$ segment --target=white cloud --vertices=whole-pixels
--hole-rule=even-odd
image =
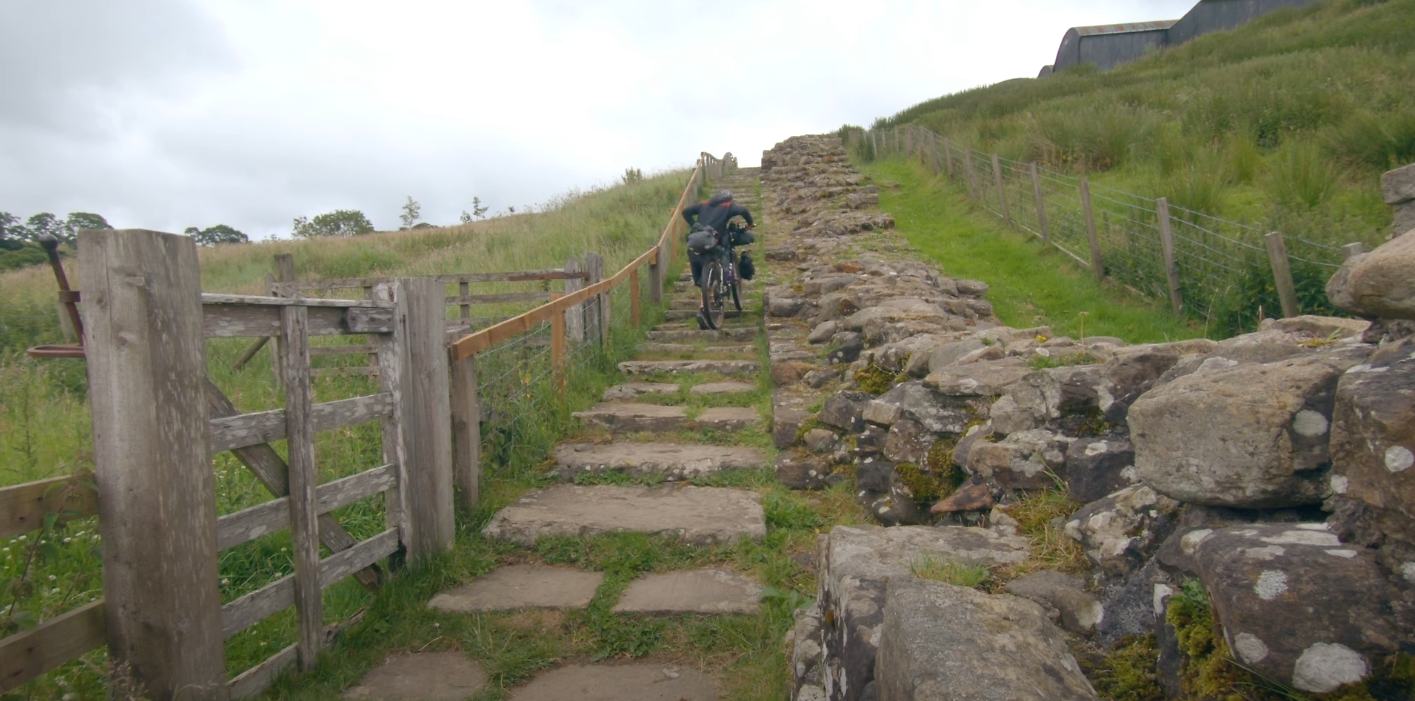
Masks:
[[[99,211],[117,225],[174,230],[223,222],[257,235],[287,232],[290,218],[346,207],[363,209],[380,227],[392,227],[405,195],[418,198],[428,221],[451,223],[476,195],[498,209],[538,202],[568,189],[612,181],[627,166],[656,169],[688,165],[699,150],[735,152],[748,165],[781,138],[868,122],[938,95],[1034,73],[1051,60],[1064,29],[1074,25],[1179,17],[1193,0],[968,2],[787,0],[696,2],[525,0],[486,2],[334,0],[132,0],[119,10],[107,0],[32,3],[0,0],[0,173],[1,209],[24,215],[39,211]]]

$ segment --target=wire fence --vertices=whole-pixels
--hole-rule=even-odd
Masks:
[[[1339,315],[1325,296],[1325,283],[1346,258],[1364,250],[1359,242],[1340,247],[1217,217],[1170,204],[1166,198],[1152,198],[1091,183],[1084,177],[1076,177],[980,151],[913,124],[871,131],[850,131],[846,136],[851,153],[870,159],[900,156],[918,159],[965,191],[972,203],[1014,228],[1035,235],[1091,270],[1098,280],[1107,278],[1147,297],[1169,300],[1174,311],[1203,321],[1208,329],[1231,333],[1252,329],[1263,316],[1310,314]]]

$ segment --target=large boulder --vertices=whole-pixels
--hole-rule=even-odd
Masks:
[[[1160,346],[1152,347],[1138,347],[1107,361],[1102,368],[1102,378],[1097,389],[1099,407],[1107,420],[1113,423],[1120,423],[1124,421],[1131,406],[1139,397],[1151,389],[1163,374],[1180,360],[1181,354],[1174,349]]]
[[[1137,480],[1133,466],[1135,455],[1133,445],[1124,436],[1108,435],[1107,436],[1082,438],[1073,441],[1066,450],[1065,467],[1062,476],[1066,483],[1070,498],[1082,504],[1093,502],[1133,484]]]
[[[1006,358],[999,360],[975,363],[962,367],[952,367],[940,372],[932,372],[922,381],[925,386],[947,396],[964,398],[981,397],[1000,397],[1013,384],[1022,380],[1033,371],[1025,362],[1016,358]]]
[[[974,443],[968,458],[968,471],[1003,489],[1044,489],[1057,486],[1056,472],[1065,466],[1067,447],[1072,439],[1041,429],[1013,433],[997,443],[982,441]]]
[[[1365,358],[1364,348],[1350,348],[1262,364],[1249,364],[1185,376],[1145,394],[1130,408],[1128,419],[1135,450],[1135,468],[1140,479],[1162,494],[1184,502],[1248,508],[1282,507],[1321,502],[1328,490],[1329,434],[1337,382],[1342,373]]]
[[[889,528],[869,526],[838,526],[817,539],[818,601],[826,624],[821,631],[825,651],[824,682],[830,701],[859,701],[875,678],[875,666],[890,579],[910,579],[912,567],[926,559],[992,566],[1023,563],[1029,555],[1029,543],[1025,538],[1004,536],[981,528],[908,526]]]
[[[1326,290],[1331,302],[1339,308],[1359,316],[1404,319],[1415,319],[1415,256],[1415,236],[1410,232],[1402,232],[1398,237],[1365,254],[1348,259],[1327,283]]]
[[[975,590],[927,580],[904,578],[889,581],[876,675],[879,701],[941,701],[998,699],[1048,701],[1099,699],[1069,650],[1064,636],[1047,618],[1042,608],[1032,601],[1008,595],[989,595]]]
[[[1333,465],[1331,483],[1335,501],[1354,501],[1362,507],[1366,517],[1357,522],[1354,537],[1361,542],[1381,545],[1382,560],[1391,570],[1402,573],[1415,585],[1415,341],[1407,340],[1380,350],[1368,364],[1354,367],[1342,376],[1338,384],[1332,425],[1331,454]]]
[[[1401,631],[1390,605],[1396,595],[1368,551],[1343,544],[1323,524],[1259,525],[1233,527],[1213,532],[1196,545],[1199,575],[1209,593],[1229,647],[1244,666],[1303,692],[1324,693],[1365,679],[1379,659],[1398,650],[1403,636],[1409,642],[1410,630]]]
[[[1029,374],[1022,381],[1012,384],[1006,394],[992,406],[990,413],[996,431],[1005,434],[1047,426],[1055,423],[1065,416],[1083,416],[1093,413],[1098,407],[1098,388],[1102,375],[1102,367],[1098,365],[1082,365],[1047,369]]]

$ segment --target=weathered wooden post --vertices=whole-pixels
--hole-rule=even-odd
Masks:
[[[1168,284],[1173,313],[1177,316],[1181,316],[1183,311],[1183,304],[1181,295],[1179,278],[1177,270],[1171,220],[1167,198],[1161,197],[1156,202],[1156,211],[1157,215],[1166,275]]]
[[[458,293],[462,300],[459,306],[459,317],[464,324],[470,329],[471,323],[471,309],[470,304],[466,303],[465,298],[470,297],[470,283],[462,280],[459,284]]]
[[[639,282],[639,270],[636,268],[630,271],[629,282],[629,288],[631,311],[631,319],[634,326],[639,326],[641,318],[640,287]]]
[[[214,477],[210,449],[200,277],[195,244],[189,237],[142,230],[83,230],[79,235],[79,261],[84,297],[82,308],[93,430],[95,477],[101,496],[99,508],[109,658],[121,669],[125,666],[153,699],[225,699],[224,643],[217,552]]]
[[[968,181],[968,192],[969,198],[975,202],[979,200],[979,195],[975,169],[973,164],[972,151],[971,147],[965,147],[965,153],[964,166],[967,171]]]
[[[1035,206],[1041,237],[1045,243],[1050,243],[1050,236],[1048,223],[1045,210],[1044,196],[1040,181],[1039,169],[1036,163],[1029,163],[1029,170],[1033,186]]]
[[[1300,309],[1285,243],[1280,232],[1271,232],[1265,236],[1266,247],[1277,290],[1279,294],[1283,317],[1290,318],[1300,315]]]
[[[1104,270],[1100,245],[1099,244],[1089,186],[1088,178],[1084,176],[1080,180],[1079,189],[1086,227],[1090,251],[1091,262],[1094,276],[1098,283],[1104,280]]]
[[[554,382],[557,389],[563,392],[565,388],[567,359],[566,350],[565,315],[561,313],[553,313],[550,319],[550,351]],[[561,295],[552,292],[552,301],[560,299]]]
[[[297,283],[297,276],[292,253],[274,255],[274,263],[276,268],[275,283]],[[274,341],[272,348],[271,366],[273,378],[277,387],[281,385],[283,368],[281,363],[282,353],[279,344],[281,339],[277,336],[270,339]],[[292,292],[285,292],[267,280],[267,288],[269,296],[284,296],[293,297],[298,295]]]
[[[994,153],[991,157],[994,178],[999,198],[1000,206],[1000,210],[1006,225],[1011,229],[1012,223],[1006,198],[1004,183],[1000,162],[998,155]]]
[[[612,314],[610,306],[610,292],[603,292],[593,297],[594,302],[590,305],[593,309],[593,327],[595,331],[595,337],[602,346],[609,342],[609,331],[612,321]],[[598,253],[588,252],[585,256],[586,268],[590,278],[586,281],[590,284],[601,282],[604,278],[604,260]],[[587,318],[587,326],[591,326],[591,321]]]
[[[480,410],[475,367],[475,355],[459,360],[449,359],[451,374],[451,386],[450,401],[454,450],[453,482],[456,489],[456,508],[465,511],[474,509],[479,502],[480,452]]]
[[[280,307],[281,336],[280,341],[282,374],[285,381],[285,411],[288,451],[288,497],[293,553],[298,663],[303,672],[314,668],[323,643],[323,613],[319,572],[320,550],[316,500],[317,472],[314,447],[314,431],[311,421],[312,396],[307,308],[302,306]]]
[[[666,267],[666,251],[664,246],[656,246],[649,265],[650,303],[661,306],[663,299],[663,291]]]
[[[445,292],[442,284],[431,278],[399,278],[398,291],[402,298],[395,321],[395,333],[405,336],[399,371],[399,388],[401,451],[404,458],[406,521],[411,532],[407,538],[409,560],[416,564],[424,557],[450,549],[454,539],[454,521],[451,441],[449,376],[445,331]]]
[[[1343,255],[1343,260],[1348,260],[1358,255],[1362,255],[1365,251],[1362,242],[1354,242],[1340,247]]]
[[[585,337],[584,310],[584,304],[575,304],[564,311],[564,322],[568,339],[573,343],[577,344],[583,342]],[[565,295],[570,295],[584,287],[584,279],[580,277],[569,277],[565,280],[564,289]],[[577,257],[573,256],[566,261],[564,268],[565,272],[579,274],[582,270],[582,264]]]

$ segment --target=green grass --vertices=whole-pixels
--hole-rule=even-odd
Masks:
[[[1058,336],[1114,336],[1133,343],[1186,339],[1203,335],[1204,329],[1174,318],[1167,307],[1143,301],[1121,288],[1099,284],[1070,258],[1030,236],[1005,230],[987,213],[973,213],[965,198],[949,186],[946,177],[936,176],[921,164],[901,158],[862,164],[862,170],[878,183],[897,183],[900,187],[880,187],[881,209],[894,215],[899,232],[916,249],[939,263],[950,277],[982,280],[990,285],[987,296],[1000,320],[1016,328],[1049,325]]]
[[[1283,232],[1337,245],[1359,240],[1371,245],[1382,241],[1392,216],[1377,194],[1380,172],[1415,160],[1415,11],[1415,0],[1329,0],[1305,8],[1277,11],[1234,30],[1208,35],[1103,73],[1080,68],[1043,79],[1017,79],[928,100],[876,123],[876,127],[915,122],[959,143],[1075,175],[1090,174],[1093,183],[1153,197],[1168,196],[1176,203],[1237,221],[1281,223]]]

